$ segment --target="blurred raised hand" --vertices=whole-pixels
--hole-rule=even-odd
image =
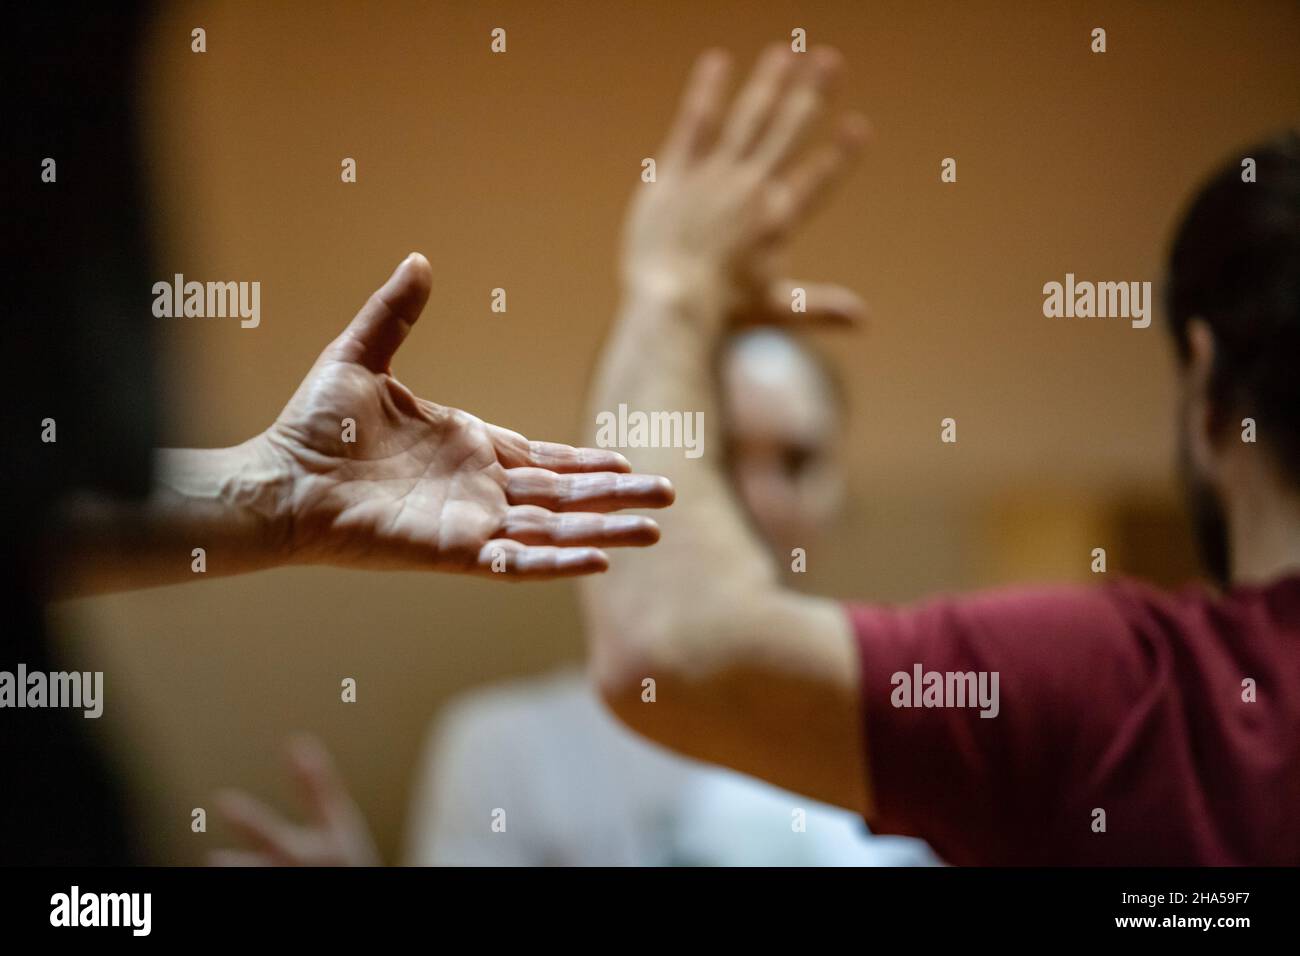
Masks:
[[[729,104],[730,57],[723,51],[707,51],[697,61],[674,124],[656,159],[656,182],[640,185],[626,224],[622,266],[623,279],[631,295],[670,296],[699,303],[702,307],[685,310],[707,324],[721,315],[733,322],[858,321],[866,312],[858,295],[842,286],[795,281],[783,275],[782,264],[789,238],[847,170],[869,133],[865,119],[854,113],[840,117],[829,141],[808,149],[809,134],[825,110],[841,69],[840,54],[825,48],[799,55],[778,44],[762,53],[750,79]],[[806,291],[806,311],[792,311],[792,291],[797,287]]]
[[[346,789],[327,750],[315,737],[303,736],[291,740],[287,748],[289,766],[298,788],[306,822],[296,824],[242,790],[227,790],[217,795],[216,807],[246,845],[241,849],[221,849],[210,853],[209,864],[217,866],[374,866],[383,865],[364,816]]]

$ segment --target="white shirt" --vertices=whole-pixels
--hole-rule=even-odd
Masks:
[[[417,865],[928,865],[938,862],[924,842],[905,838],[871,836],[858,815],[795,795],[744,775],[681,757],[633,734],[608,713],[580,674],[568,670],[546,677],[507,684],[476,692],[449,705],[426,746],[410,816],[406,862]]]

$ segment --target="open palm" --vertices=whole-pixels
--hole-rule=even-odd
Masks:
[[[431,270],[424,257],[412,253],[323,353],[264,438],[289,472],[284,510],[291,550],[299,560],[381,568],[425,568],[535,578],[603,571],[608,563],[602,547],[653,544],[659,529],[649,518],[606,514],[622,508],[662,507],[672,502],[672,487],[664,478],[629,474],[628,462],[617,452],[533,441],[462,411],[418,398],[392,375],[389,362],[421,312],[430,292]]]

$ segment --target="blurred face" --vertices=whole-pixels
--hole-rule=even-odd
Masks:
[[[732,481],[757,530],[779,558],[787,558],[794,547],[809,548],[838,513],[843,498],[843,482],[838,445],[841,422],[830,386],[814,361],[789,339],[776,332],[761,330],[743,334],[729,344],[720,368],[726,437]]]

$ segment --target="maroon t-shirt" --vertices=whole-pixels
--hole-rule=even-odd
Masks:
[[[1300,865],[1300,576],[1259,587],[1240,587],[1219,598],[1195,588],[1171,594],[1128,580],[1097,588],[1050,587],[999,591],[902,607],[848,605],[860,654],[873,831],[921,836],[953,864]]]

